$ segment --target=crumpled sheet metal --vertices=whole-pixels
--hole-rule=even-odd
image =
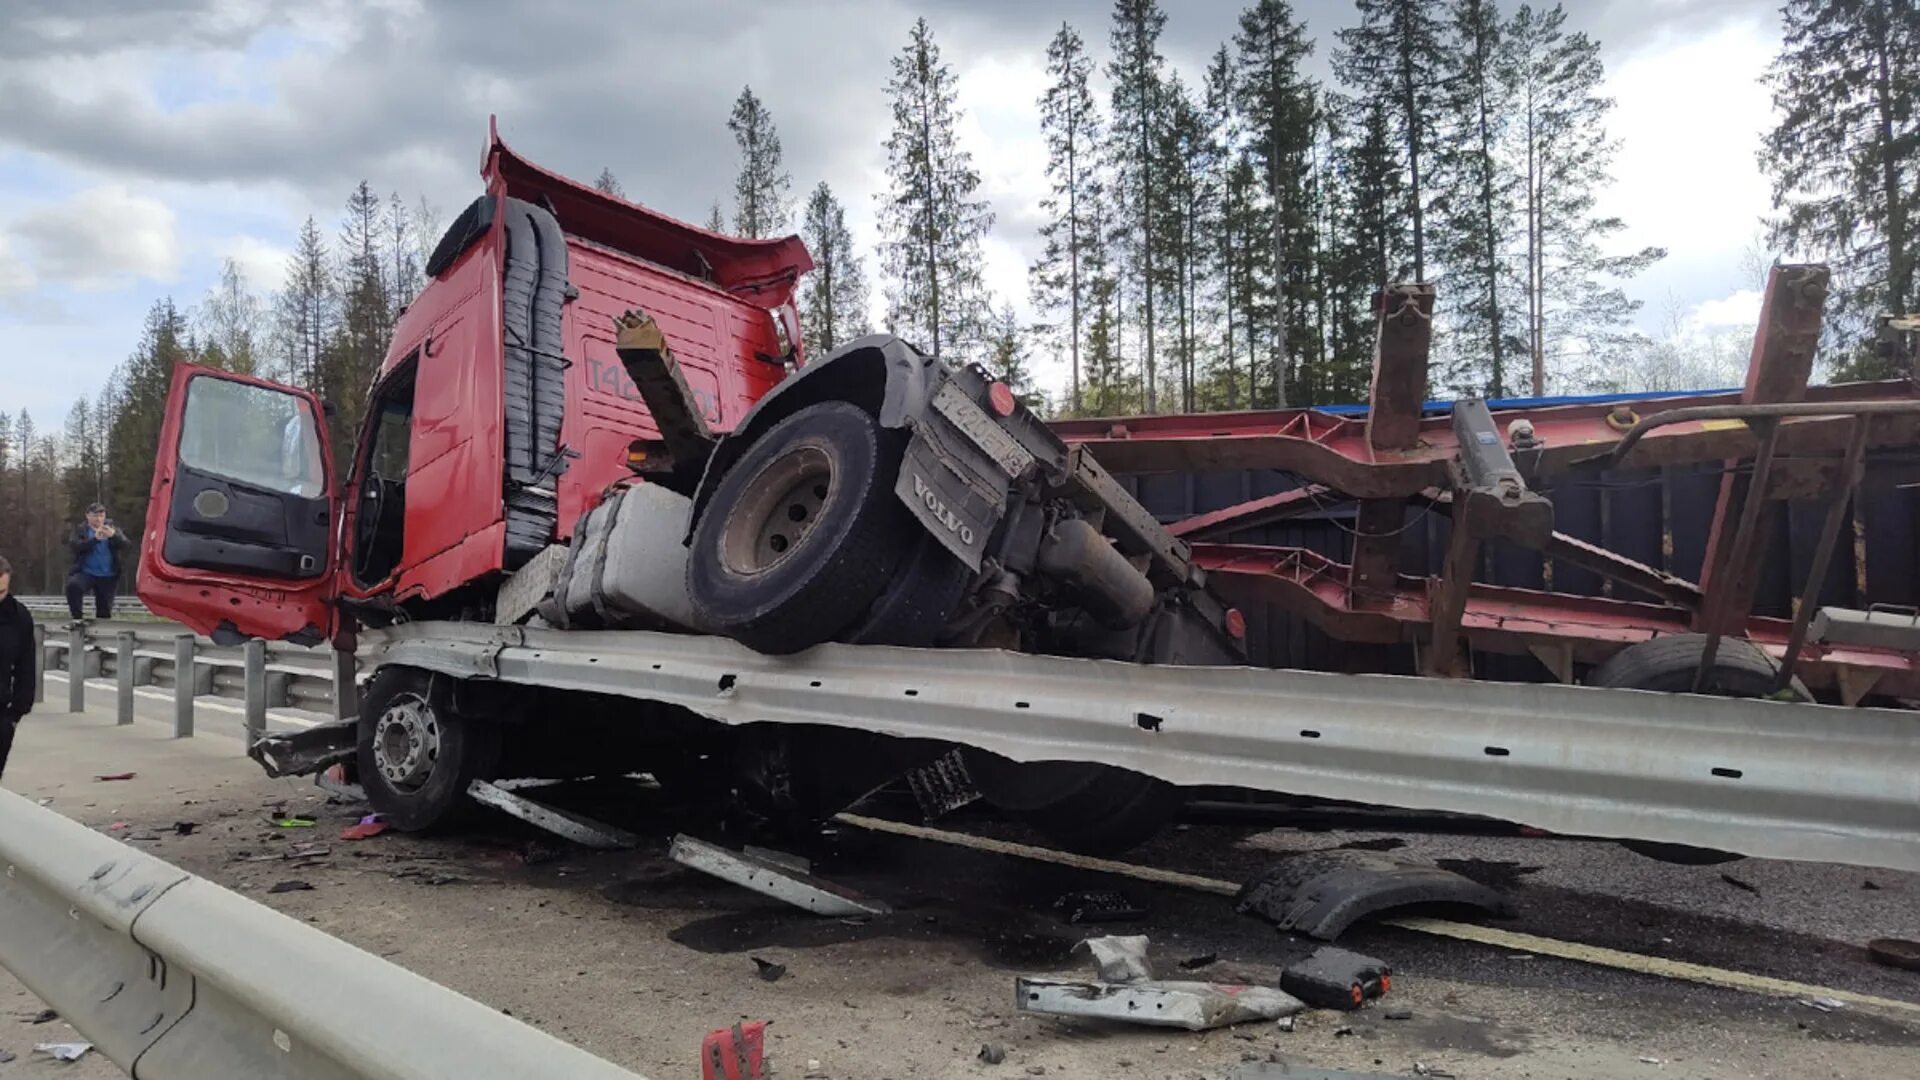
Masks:
[[[1257,1020],[1271,1021],[1303,1011],[1305,1005],[1290,995],[1273,988],[1183,981],[1145,981],[1118,983],[1021,977],[1016,980],[1016,1010],[1027,1012],[1104,1019],[1197,1031]]]
[[[1378,853],[1358,850],[1330,850],[1303,853],[1280,861],[1243,886],[1236,900],[1237,912],[1262,916],[1283,930],[1292,930],[1320,940],[1334,940],[1356,921],[1381,911],[1413,905],[1440,904],[1471,906],[1503,918],[1514,914],[1510,901],[1495,890],[1435,865],[1390,858]]]
[[[1107,982],[1126,983],[1150,980],[1154,977],[1146,955],[1150,939],[1143,935],[1109,936],[1084,939],[1073,947],[1075,952],[1085,950],[1092,956],[1099,979]]]

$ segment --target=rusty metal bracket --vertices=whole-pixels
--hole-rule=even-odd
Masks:
[[[1841,470],[1843,483],[1833,494],[1804,585],[1796,605],[1785,651],[1775,679],[1774,690],[1778,692],[1790,686],[1798,659],[1806,638],[1807,629],[1834,553],[1840,530],[1862,477],[1868,424],[1865,417],[1855,419],[1855,430],[1844,457]]]
[[[635,449],[646,456],[638,462],[636,470],[659,479],[686,495],[697,485],[716,440],[656,319],[640,309],[632,309],[614,319],[616,353],[644,401],[660,435],[659,444]]]

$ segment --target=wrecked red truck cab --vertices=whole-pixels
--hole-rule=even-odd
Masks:
[[[796,282],[813,264],[800,239],[752,240],[715,234],[544,170],[513,151],[491,124],[482,170],[486,191],[450,225],[426,264],[428,283],[397,321],[347,476],[331,476],[323,412],[312,393],[196,367],[176,373],[156,465],[138,590],[151,609],[218,638],[263,637],[313,643],[332,635],[339,605],[394,609],[403,604],[459,607],[461,591],[516,569],[548,545],[564,539],[610,485],[626,476],[629,444],[658,435],[645,404],[613,351],[613,318],[635,307],[652,313],[671,342],[693,397],[713,432],[726,432],[791,368],[804,362],[793,301]],[[268,437],[282,418],[298,415],[312,433],[313,446],[277,448]],[[309,470],[297,494],[259,469]]]

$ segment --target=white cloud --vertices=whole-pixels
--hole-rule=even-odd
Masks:
[[[1698,303],[1688,312],[1683,325],[1687,331],[1704,334],[1731,329],[1752,330],[1758,321],[1763,295],[1756,289],[1740,289],[1726,296]]]
[[[34,288],[38,278],[24,260],[10,252],[7,236],[0,232],[0,298],[19,293],[24,293]]]
[[[132,192],[123,184],[109,184],[81,191],[67,200],[26,211],[5,228],[13,242],[23,248],[30,266],[39,278],[89,290],[111,289],[137,277],[170,282],[177,274],[181,256],[173,211],[159,200]]]
[[[289,249],[254,236],[242,234],[230,237],[216,246],[216,253],[221,260],[232,259],[238,266],[249,289],[257,294],[266,295],[279,288],[285,276],[290,253]]]

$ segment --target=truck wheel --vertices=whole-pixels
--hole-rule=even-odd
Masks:
[[[692,602],[710,627],[762,653],[793,653],[835,637],[863,613],[892,579],[918,529],[893,492],[900,456],[900,433],[883,430],[863,409],[846,402],[825,402],[804,408],[776,425],[745,451],[717,488],[696,526],[688,563],[688,584]]]
[[[1682,693],[1690,692],[1705,649],[1706,634],[1665,635],[1621,649],[1596,668],[1586,681],[1588,686]],[[1704,685],[1706,695],[1739,698],[1771,698],[1778,667],[1772,658],[1744,639],[1722,637]],[[1621,842],[1628,849],[1655,860],[1681,865],[1714,865],[1744,858],[1734,853],[1663,842],[1631,840]],[[1789,700],[1807,702],[1813,699],[1805,684],[1795,677],[1783,696]]]
[[[460,716],[450,709],[449,678],[412,668],[387,666],[377,672],[363,695],[357,750],[358,774],[372,807],[402,831],[425,831],[453,824],[472,806],[465,793],[471,780],[491,778],[500,756],[500,733],[493,724]]]
[[[1678,634],[1658,637],[1621,649],[1596,668],[1586,681],[1589,686],[1671,692],[1690,692],[1705,649],[1706,634]],[[1771,698],[1778,666],[1769,655],[1742,638],[1722,637],[1703,689],[1707,695],[1740,698]],[[1813,699],[1805,684],[1795,677],[1784,695],[1787,700],[1806,702]]]
[[[931,646],[956,611],[974,575],[967,565],[949,552],[932,534],[921,530],[911,554],[882,595],[842,639],[850,643],[924,647]]]
[[[1075,762],[1022,763],[968,747],[962,753],[969,775],[985,801],[999,809],[1015,813],[1055,843],[1075,852],[1093,855],[1117,855],[1137,846],[1162,830],[1181,808],[1184,799],[1178,787],[1154,777],[1113,766]]]

